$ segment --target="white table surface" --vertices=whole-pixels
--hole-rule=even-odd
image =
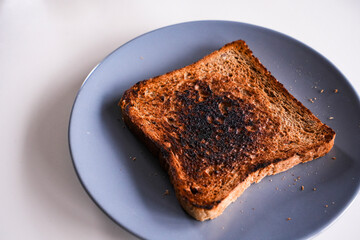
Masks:
[[[239,21],[258,25],[276,30],[291,36],[314,48],[335,64],[360,94],[359,64],[360,48],[360,1],[353,0],[343,1],[209,1],[111,1],[90,1],[0,0],[0,124],[1,128],[0,143],[0,186],[1,192],[0,239],[137,239],[111,221],[89,198],[78,181],[72,166],[67,143],[67,130],[70,111],[77,92],[82,82],[92,68],[114,49],[141,34],[164,26],[186,21],[211,19]],[[341,217],[313,238],[317,240],[342,239],[356,239],[360,234],[358,223],[360,216],[360,199],[359,195]]]

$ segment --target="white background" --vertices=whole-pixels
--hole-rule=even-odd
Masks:
[[[276,30],[296,38],[318,51],[335,64],[360,94],[359,64],[360,48],[360,1],[353,0],[341,1],[293,1],[194,1],[131,1],[31,0],[0,0],[0,124],[1,128],[0,141],[0,239],[136,239],[105,216],[89,198],[79,183],[72,166],[67,143],[67,130],[70,111],[77,92],[82,82],[93,67],[109,53],[126,42],[139,35],[163,26],[186,21],[211,19],[239,21],[258,25]],[[315,236],[315,240],[344,239],[356,239],[360,234],[358,223],[360,218],[360,196],[353,203],[338,220]]]

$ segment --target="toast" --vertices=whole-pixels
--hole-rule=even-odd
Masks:
[[[334,144],[335,132],[317,118],[285,89],[257,59],[244,41],[239,40],[228,44],[198,61],[183,68],[137,83],[124,93],[119,103],[124,121],[130,130],[144,142],[153,154],[159,158],[161,164],[168,173],[177,198],[184,209],[196,219],[201,221],[215,218],[221,214],[230,203],[234,201],[253,183],[258,182],[266,176],[276,174],[287,170],[300,163],[310,161],[326,154]]]

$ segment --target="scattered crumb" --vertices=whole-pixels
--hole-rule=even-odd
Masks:
[[[333,206],[335,203],[336,202],[332,202]]]
[[[310,98],[309,101],[312,103],[314,103],[314,100]]]
[[[286,220],[288,221],[292,220],[289,216]]]
[[[283,180],[285,179],[285,176],[284,176],[280,179]]]
[[[272,182],[272,179],[269,179],[270,182]]]
[[[318,190],[314,187],[313,190],[314,191]]]
[[[333,117],[329,117],[330,120],[333,120],[335,118]]]
[[[337,160],[336,159],[335,155],[334,157],[332,157],[333,160]]]
[[[224,226],[222,226],[222,230],[224,230]]]
[[[142,56],[140,56],[140,59],[143,60],[145,58]]]
[[[293,183],[293,185],[296,185],[296,183]]]
[[[295,182],[299,180],[297,179],[296,177],[294,180]]]
[[[334,93],[338,93],[338,89],[334,89]]]
[[[136,159],[136,157],[131,157],[131,158],[134,162]]]
[[[302,190],[300,191],[304,191],[304,186],[302,185],[300,189]]]
[[[320,93],[323,93],[324,91],[324,89],[322,89],[321,88]]]
[[[170,194],[170,193],[168,189],[167,188],[163,194],[163,196],[171,195]]]
[[[279,190],[278,186],[277,188],[276,186],[276,190]]]
[[[326,203],[325,208],[328,208],[328,205]]]

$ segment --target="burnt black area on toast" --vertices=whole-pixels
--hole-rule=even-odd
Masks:
[[[205,170],[208,166],[216,166],[213,173],[217,174],[223,171],[230,171],[252,152],[261,134],[259,126],[261,124],[255,115],[255,107],[241,99],[233,97],[230,93],[215,94],[204,81],[196,81],[197,88],[190,88],[180,92],[175,92],[176,100],[180,106],[176,114],[177,122],[184,127],[181,128],[177,127],[171,129],[176,132],[177,138],[169,140],[171,142],[178,141],[172,146],[181,152],[186,159],[183,163],[183,167],[189,176],[196,179],[202,176],[200,173]],[[193,194],[198,193],[198,190],[192,190]]]

